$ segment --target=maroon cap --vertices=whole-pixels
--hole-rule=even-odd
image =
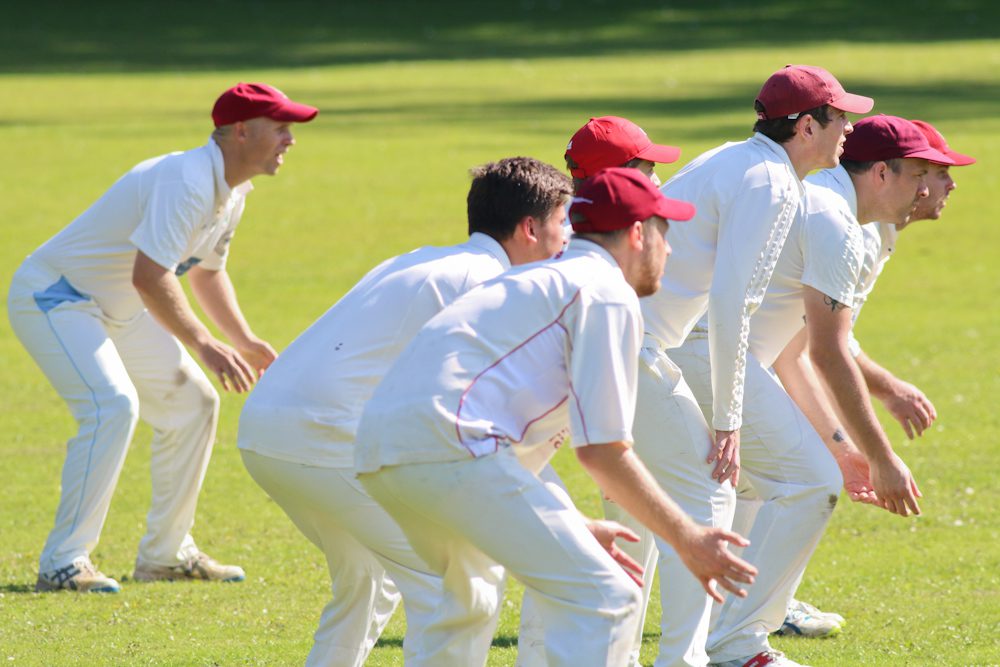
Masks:
[[[583,179],[592,176],[601,169],[611,167],[620,167],[632,159],[639,158],[658,163],[671,163],[677,160],[680,154],[680,149],[676,147],[656,144],[652,143],[645,132],[639,126],[624,118],[613,116],[606,116],[591,119],[573,135],[567,146],[566,154],[579,168],[571,169],[572,176]]]
[[[279,122],[308,122],[318,114],[318,108],[294,102],[278,89],[262,83],[245,83],[241,82],[223,93],[216,101],[212,111],[212,118],[216,127],[260,117],[266,117]]]
[[[628,227],[637,221],[644,221],[654,215],[676,221],[688,220],[695,215],[695,208],[691,203],[667,198],[645,175],[635,169],[616,167],[601,170],[583,182],[572,202],[569,214],[574,232],[610,232]]]
[[[898,158],[922,158],[938,164],[949,165],[955,164],[951,158],[931,146],[926,137],[914,123],[899,117],[881,114],[861,119],[853,124],[853,132],[846,137],[842,159],[860,162],[881,161]]]
[[[956,152],[950,148],[942,134],[933,126],[929,123],[919,120],[910,120],[923,133],[931,147],[939,151],[953,160],[955,166],[964,166],[973,164],[977,161],[973,157]]]
[[[823,68],[803,65],[788,65],[774,74],[765,82],[756,100],[764,107],[764,111],[757,114],[760,119],[774,119],[784,117],[793,117],[804,111],[825,105],[829,105],[840,110],[853,113],[868,113],[874,105],[874,101],[870,98],[846,92],[837,79]]]

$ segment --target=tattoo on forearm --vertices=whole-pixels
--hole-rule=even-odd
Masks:
[[[844,434],[840,429],[836,429],[833,435],[833,440],[839,443],[846,442],[846,438]]]
[[[831,312],[835,312],[838,308],[842,309],[846,308],[846,305],[828,296],[824,295],[824,304],[831,308]]]

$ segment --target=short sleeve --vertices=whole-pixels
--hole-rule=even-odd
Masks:
[[[863,244],[858,225],[852,220],[847,220],[838,210],[808,216],[804,233],[804,267],[802,282],[852,309],[856,306],[863,256]]]
[[[141,251],[160,266],[175,271],[179,263],[187,259],[184,255],[199,225],[212,203],[206,202],[203,196],[179,180],[156,183],[147,202],[140,222],[129,240]]]
[[[635,411],[638,358],[642,327],[637,305],[633,307],[626,303],[582,303],[573,328],[569,362],[570,376],[569,414],[573,447],[593,444],[632,440],[632,423]]]

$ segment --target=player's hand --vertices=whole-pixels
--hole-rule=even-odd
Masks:
[[[869,504],[882,507],[870,479],[870,468],[867,460],[863,454],[852,447],[838,453],[835,458],[843,476],[845,490],[852,501]]]
[[[256,373],[258,378],[263,372],[277,358],[277,353],[271,345],[262,339],[256,338],[250,338],[247,342],[237,348],[239,353]]]
[[[753,584],[758,569],[749,563],[734,555],[727,547],[727,543],[742,547],[749,546],[749,541],[736,533],[719,528],[710,528],[691,523],[690,531],[677,542],[676,550],[686,566],[701,583],[708,594],[718,603],[723,603],[723,595],[717,590],[716,585],[740,597],[746,597],[747,593],[745,589],[740,587],[738,583]]]
[[[911,384],[897,379],[892,386],[892,392],[882,399],[883,404],[893,417],[901,424],[909,439],[914,439],[914,434],[921,435],[933,422],[938,416],[932,403],[918,388]]]
[[[212,339],[197,348],[198,353],[204,365],[217,376],[224,390],[242,393],[249,390],[254,382],[254,373],[252,368],[242,356],[233,348],[215,339]]]
[[[889,457],[883,460],[871,462],[871,480],[878,498],[883,507],[892,513],[906,517],[911,513],[917,515],[921,513],[917,500],[922,495],[910,471],[903,461],[894,453],[890,453]]]
[[[706,461],[708,463],[716,463],[711,476],[721,484],[729,478],[734,487],[739,483],[740,457],[739,449],[740,443],[739,430],[732,431],[715,431],[715,441]]]
[[[588,528],[598,542],[621,567],[630,578],[641,588],[644,584],[642,577],[644,573],[642,566],[626,553],[619,548],[615,542],[616,537],[631,542],[637,542],[641,539],[630,529],[616,522],[608,520],[591,520],[588,524]]]

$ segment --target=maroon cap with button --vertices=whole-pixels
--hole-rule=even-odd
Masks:
[[[572,202],[569,215],[574,231],[580,233],[604,233],[626,228],[638,221],[642,222],[653,216],[658,216],[675,221],[689,220],[695,213],[695,207],[687,202],[667,198],[643,173],[635,169],[617,167],[604,169],[582,183]]]
[[[292,101],[281,91],[271,86],[261,83],[240,83],[225,91],[216,101],[212,111],[212,118],[216,127],[222,126],[259,117],[266,117],[279,122],[309,122],[319,113],[317,108]]]
[[[964,166],[973,164],[977,161],[973,157],[956,152],[950,148],[942,134],[932,125],[924,121],[911,119],[911,122],[924,134],[932,148],[936,149],[953,160],[955,166]]]
[[[955,164],[954,160],[931,146],[926,137],[915,124],[901,117],[880,114],[864,118],[853,124],[853,132],[846,137],[842,159],[859,162],[883,161],[900,158],[915,158],[926,159],[937,164],[948,165]]]
[[[772,119],[786,117],[796,117],[798,113],[825,105],[829,105],[839,110],[854,113],[867,113],[874,107],[874,101],[870,98],[846,92],[843,87],[833,75],[823,68],[804,65],[788,65],[769,78],[764,84],[756,100],[763,106],[764,112],[758,112],[759,119]]]
[[[677,160],[680,154],[680,149],[672,146],[654,144],[640,127],[627,119],[615,116],[605,116],[592,119],[573,135],[566,149],[566,155],[578,166],[571,169],[571,174],[576,178],[582,179],[593,175],[601,169],[611,167],[621,167],[632,159],[639,158],[658,163],[671,163]]]

